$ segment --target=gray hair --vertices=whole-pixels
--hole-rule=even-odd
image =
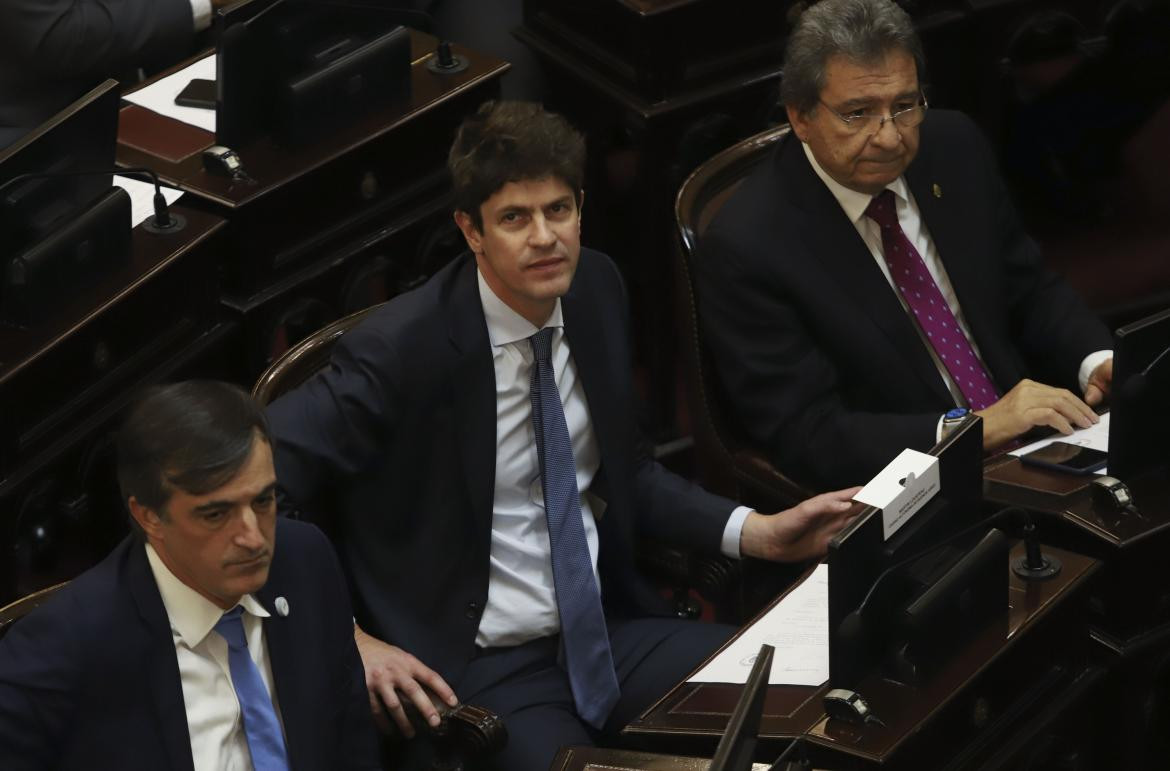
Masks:
[[[868,63],[880,60],[888,51],[902,49],[914,58],[919,79],[924,75],[925,62],[921,44],[909,15],[891,0],[821,0],[801,14],[787,42],[781,82],[781,102],[804,114],[818,104],[824,84],[827,61],[834,55],[843,55],[856,62]]]

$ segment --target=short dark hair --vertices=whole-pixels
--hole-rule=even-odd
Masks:
[[[584,174],[585,152],[584,138],[564,117],[546,110],[538,103],[514,101],[488,101],[462,123],[448,155],[448,167],[453,180],[455,208],[468,214],[477,230],[483,232],[481,205],[507,183],[551,177],[560,179],[570,187],[579,207]]]
[[[906,12],[891,0],[822,0],[802,12],[786,44],[781,83],[781,102],[804,114],[818,105],[824,84],[827,62],[833,55],[842,55],[860,63],[869,63],[879,60],[892,50],[905,50],[914,60],[920,81],[925,77],[925,60],[921,44],[912,20]]]
[[[193,495],[205,494],[230,481],[246,462],[257,437],[270,442],[269,430],[263,411],[250,395],[237,386],[219,381],[193,380],[171,384],[147,387],[134,403],[116,439],[117,471],[123,502],[133,497],[143,506],[165,517],[167,505],[175,488]],[[134,531],[141,533],[131,516]]]

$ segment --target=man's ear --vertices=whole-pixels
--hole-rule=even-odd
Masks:
[[[454,215],[455,223],[461,231],[470,250],[477,255],[482,254],[483,250],[482,241],[482,234],[476,227],[469,214],[461,210],[455,210]]]
[[[161,519],[154,510],[144,506],[132,495],[128,500],[128,507],[131,515],[150,540],[162,540],[163,533]]]
[[[794,134],[803,142],[807,142],[808,126],[809,122],[807,116],[791,105],[785,105],[785,110]]]

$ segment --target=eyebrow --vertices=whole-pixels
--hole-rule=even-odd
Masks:
[[[517,204],[505,206],[498,211],[497,216],[501,216],[505,214],[514,212],[521,213],[529,213],[538,208],[546,208],[550,206],[573,201],[573,196],[570,194],[552,200],[537,207],[524,206]]]
[[[855,98],[847,101],[837,108],[841,112],[845,112],[860,108],[867,107],[873,104],[878,100],[874,98]],[[892,101],[896,102],[908,100],[916,100],[920,98],[921,90],[908,90],[895,96]]]
[[[223,500],[213,500],[195,507],[194,511],[197,513],[203,513],[231,507],[234,503],[233,501]],[[268,495],[274,493],[277,485],[275,480],[259,492],[253,499],[267,496]]]

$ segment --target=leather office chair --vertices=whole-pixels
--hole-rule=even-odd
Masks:
[[[709,354],[699,332],[699,309],[692,278],[692,264],[699,258],[697,243],[714,217],[736,188],[790,130],[786,124],[748,138],[716,155],[698,167],[683,184],[677,196],[675,209],[680,239],[676,256],[676,284],[683,327],[683,375],[692,422],[700,480],[706,488],[764,511],[772,511],[788,507],[812,494],[775,468],[765,455],[739,439],[726,416],[727,399],[713,371]]]
[[[681,361],[683,378],[695,442],[695,454],[700,481],[707,489],[767,513],[788,508],[813,494],[774,467],[768,457],[740,438],[727,418],[727,396],[721,389],[699,329],[699,307],[692,278],[692,263],[701,258],[696,245],[720,208],[752,170],[767,157],[778,141],[790,131],[790,126],[783,125],[745,139],[704,162],[684,181],[677,196],[675,210],[679,234],[675,271],[677,302],[683,328]],[[743,560],[738,615],[746,619],[799,576],[804,566]]]
[[[68,582],[63,582],[33,593],[0,608],[0,638],[2,638],[15,623],[49,600],[56,591],[66,586]]]
[[[484,708],[463,703],[450,707],[428,692],[442,719],[440,726],[432,730],[406,700],[407,711],[418,733],[432,735],[437,752],[433,768],[451,771],[463,768],[464,762],[488,757],[501,749],[507,742],[507,732],[502,720],[492,712]],[[284,393],[300,385],[328,364],[333,347],[340,337],[383,305],[379,304],[348,315],[324,327],[290,348],[263,372],[252,389],[253,398],[261,405],[266,405]],[[388,721],[378,724],[392,744],[400,741],[395,724]]]

